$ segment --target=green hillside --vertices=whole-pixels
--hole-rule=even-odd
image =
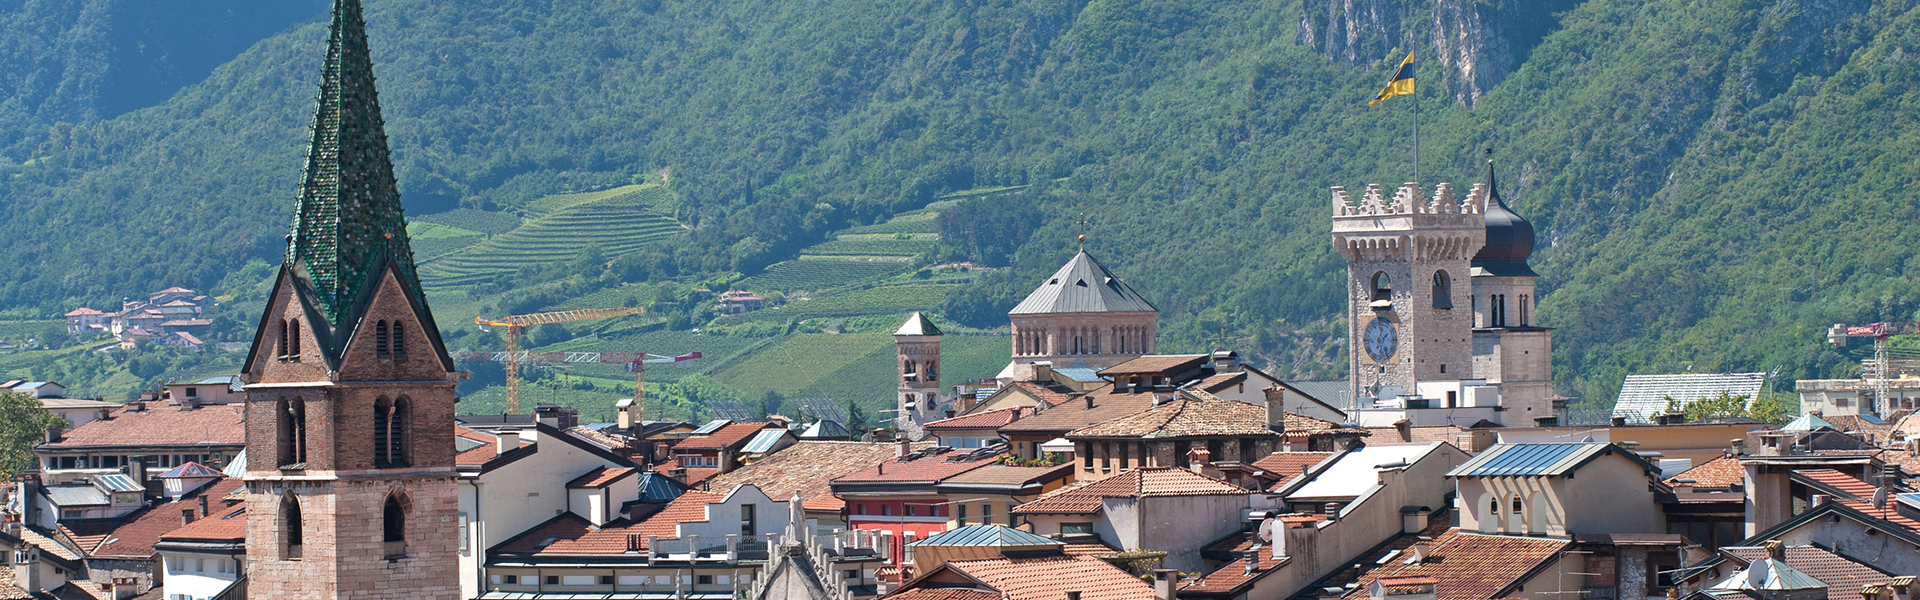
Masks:
[[[1559,391],[1604,404],[1625,373],[1781,369],[1783,383],[1847,370],[1848,358],[1823,346],[1830,323],[1915,319],[1920,297],[1906,219],[1920,154],[1920,8],[1902,0],[1548,0],[1540,2],[1265,0],[1048,0],[578,3],[369,0],[367,16],[401,191],[420,220],[492,236],[426,238],[427,271],[450,303],[442,317],[545,308],[606,289],[647,302],[670,330],[706,326],[713,301],[697,290],[760,282],[795,299],[782,308],[711,324],[725,330],[772,329],[809,313],[823,330],[935,299],[989,317],[1068,257],[1084,232],[1089,249],[1163,310],[1161,348],[1176,352],[1229,344],[1291,376],[1341,376],[1343,265],[1328,246],[1328,188],[1414,179],[1408,98],[1366,106],[1398,57],[1421,50],[1420,176],[1464,186],[1481,177],[1483,148],[1494,146],[1508,200],[1538,227],[1539,323],[1554,327]],[[19,155],[0,162],[0,216],[52,234],[0,238],[0,317],[37,320],[176,284],[212,290],[249,260],[278,261],[310,116],[323,27],[311,22],[263,39],[162,104],[72,125],[27,115]],[[959,205],[1025,208],[1037,224],[1018,235],[976,235],[992,220],[923,225],[912,212],[963,190]],[[656,183],[656,201],[611,220],[529,203],[558,194]],[[925,253],[971,250],[997,271],[959,289],[864,286],[906,282],[928,264]],[[907,259],[899,271],[846,269],[809,285],[800,271],[835,257]],[[465,218],[512,214],[532,219],[513,230],[462,224]],[[0,21],[7,40],[23,28],[61,15]],[[450,331],[457,345],[487,341],[478,331]]]
[[[607,258],[616,258],[686,231],[680,224],[652,209],[657,205],[669,203],[670,192],[657,185],[623,187],[598,193],[551,196],[530,203],[525,211],[538,216],[511,230],[445,254],[428,254],[416,248],[416,257],[424,257],[421,270],[425,285],[438,286],[478,283],[528,267],[538,267],[572,258],[591,245],[598,248]],[[427,238],[429,245],[436,239],[472,239],[476,232],[465,238],[448,235]],[[427,230],[430,234],[453,228],[438,226]]]

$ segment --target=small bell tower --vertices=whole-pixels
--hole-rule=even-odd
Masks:
[[[915,440],[922,439],[925,434],[922,424],[945,417],[941,412],[940,351],[942,332],[921,313],[915,312],[896,332],[898,392],[896,420],[897,428]]]

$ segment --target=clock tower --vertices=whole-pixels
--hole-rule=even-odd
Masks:
[[[1459,402],[1460,380],[1473,378],[1474,313],[1470,286],[1471,261],[1486,242],[1486,192],[1478,184],[1464,201],[1457,199],[1450,184],[1441,183],[1429,198],[1418,183],[1407,183],[1387,199],[1378,185],[1369,185],[1357,204],[1342,187],[1332,190],[1332,242],[1349,266],[1349,388],[1362,408],[1373,398],[1379,406],[1391,405],[1400,396],[1422,395],[1433,408]]]

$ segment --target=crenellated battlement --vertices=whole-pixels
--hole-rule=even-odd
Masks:
[[[1476,215],[1484,214],[1488,198],[1485,184],[1475,184],[1464,201],[1458,201],[1451,183],[1441,183],[1437,185],[1432,196],[1424,202],[1422,185],[1416,182],[1408,182],[1396,189],[1390,200],[1386,198],[1380,184],[1368,184],[1359,202],[1355,203],[1345,187],[1332,186],[1333,217],[1369,217],[1426,214],[1453,214]]]

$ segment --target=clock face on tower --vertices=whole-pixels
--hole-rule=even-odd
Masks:
[[[1376,317],[1366,325],[1363,334],[1363,344],[1368,356],[1376,362],[1387,362],[1395,355],[1397,348],[1397,332],[1394,324],[1384,318]]]

